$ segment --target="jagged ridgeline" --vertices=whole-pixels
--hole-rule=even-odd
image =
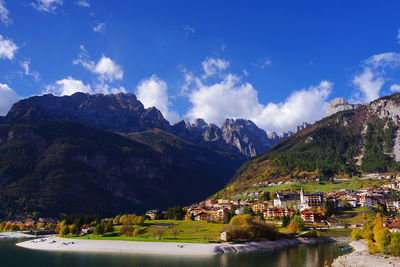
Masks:
[[[400,93],[373,101],[367,105],[363,105],[348,107],[344,110],[329,116],[311,126],[284,140],[267,152],[246,162],[236,174],[229,184],[216,195],[232,196],[250,187],[256,183],[268,181],[273,182],[297,179],[308,179],[317,177],[323,180],[338,174],[348,176],[363,172],[383,172],[396,170],[400,169],[400,127]]]

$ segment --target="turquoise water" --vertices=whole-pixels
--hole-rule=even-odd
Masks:
[[[14,244],[22,240],[0,240],[0,267],[17,266],[46,267],[50,266],[65,267],[95,267],[110,266],[114,267],[135,266],[164,266],[168,267],[173,266],[191,267],[204,266],[208,267],[219,266],[239,267],[254,266],[288,267],[295,266],[324,266],[325,260],[329,265],[334,258],[342,254],[338,243],[333,243],[315,246],[303,246],[280,250],[272,251],[262,251],[247,253],[227,255],[198,257],[162,256],[134,254],[104,253],[64,252],[57,252],[32,250],[16,247]]]

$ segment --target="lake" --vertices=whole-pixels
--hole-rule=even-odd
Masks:
[[[164,256],[133,254],[108,253],[60,252],[32,250],[16,247],[15,244],[24,240],[0,240],[0,266],[4,267],[13,266],[29,266],[34,267],[38,266],[45,267],[49,266],[66,267],[93,267],[110,266],[114,267],[135,266],[167,266],[165,267],[174,266],[190,267],[205,266],[209,267],[218,266],[240,267],[251,266],[269,266],[273,267],[308,266],[325,266],[324,263],[331,264],[334,258],[342,254],[338,243],[332,243],[314,246],[302,246],[272,251],[260,251],[248,253],[225,255],[196,257]]]

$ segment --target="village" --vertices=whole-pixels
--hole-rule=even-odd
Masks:
[[[303,219],[305,223],[331,226],[340,224],[341,227],[359,227],[362,225],[350,224],[346,224],[346,222],[334,220],[336,216],[340,216],[342,210],[364,207],[370,212],[383,212],[387,215],[385,221],[386,226],[392,231],[400,231],[400,217],[395,217],[400,211],[400,177],[385,176],[377,174],[366,174],[363,179],[375,179],[382,182],[380,186],[369,185],[359,190],[343,189],[326,192],[305,192],[301,187],[299,191],[293,190],[277,190],[272,193],[265,191],[255,191],[242,193],[243,198],[229,199],[225,198],[209,199],[184,208],[194,221],[221,222],[230,222],[226,219],[235,215],[249,214],[258,216],[264,219],[279,222],[283,216],[292,217],[297,214]],[[146,213],[152,220],[162,211],[156,210],[151,210]],[[270,200],[263,200],[268,193]]]

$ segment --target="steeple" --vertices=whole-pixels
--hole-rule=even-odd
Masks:
[[[301,188],[300,193],[300,202],[303,203],[304,203],[304,193],[303,188]]]

